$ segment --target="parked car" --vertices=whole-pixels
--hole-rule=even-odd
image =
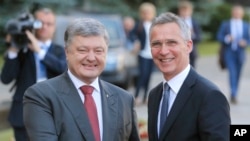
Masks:
[[[91,14],[73,13],[75,14],[67,15],[58,15],[56,21],[57,19],[57,27],[54,39],[55,42],[59,44],[64,45],[63,36],[67,26],[71,21],[77,17],[90,17],[98,20],[105,25],[109,34],[110,38],[110,39],[107,58],[106,62],[106,66],[103,72],[100,77],[102,79],[119,86],[127,90],[131,83],[135,83],[134,81],[138,75],[137,66],[137,57],[128,50],[125,45],[126,38],[125,33],[123,28],[122,19],[119,15],[96,14]]]

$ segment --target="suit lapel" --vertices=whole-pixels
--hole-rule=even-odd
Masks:
[[[169,131],[171,127],[177,118],[179,114],[182,110],[192,93],[192,88],[191,88],[195,83],[195,82],[197,75],[193,69],[191,67],[191,69],[180,90],[176,98],[170,111],[165,124],[163,128],[164,132],[164,133],[161,134],[159,140],[162,141],[166,135]]]
[[[118,98],[114,93],[104,81],[100,80],[99,82],[101,91],[102,106],[103,124],[103,141],[108,141],[113,140],[114,135],[115,136],[117,123],[118,119],[117,121],[118,115],[117,116],[118,112],[117,110],[119,110],[118,107],[117,98]]]
[[[76,123],[76,124],[78,127],[83,136],[86,140],[94,140],[94,138],[93,134],[90,129],[91,129],[91,126],[86,112],[84,108],[83,104],[79,95],[76,89],[68,75],[66,71],[63,75],[64,81],[61,81],[64,83],[62,83],[60,88],[62,88],[60,92],[61,94],[62,92],[62,98],[66,106],[72,114]]]

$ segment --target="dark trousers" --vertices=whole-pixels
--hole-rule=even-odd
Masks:
[[[225,51],[225,58],[226,66],[228,70],[229,74],[229,83],[231,91],[231,96],[236,98],[238,89],[239,81],[243,64],[245,60],[245,50],[242,48],[238,48],[237,50],[233,51],[229,46]]]
[[[137,98],[139,94],[141,88],[144,88],[144,91],[143,102],[146,102],[147,97],[148,89],[149,84],[151,75],[154,68],[154,66],[153,59],[150,59],[144,58],[140,56],[138,57],[139,61],[139,77],[137,83],[135,95],[135,98]]]
[[[25,127],[13,127],[14,131],[15,141],[28,141],[28,137]]]

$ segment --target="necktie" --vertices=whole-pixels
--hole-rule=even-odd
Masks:
[[[45,66],[41,61],[38,56],[38,54],[35,54],[36,59],[36,63],[37,67],[36,66],[37,70],[36,68],[37,72],[37,80],[38,82],[46,79],[47,77],[46,67]],[[45,47],[47,46],[43,45],[42,44],[41,49],[45,50],[47,48]]]
[[[100,136],[99,125],[97,111],[96,106],[94,100],[92,96],[92,93],[94,89],[92,86],[88,86],[86,85],[79,88],[81,89],[81,90],[84,95],[85,99],[84,104],[84,106],[87,112],[88,116],[92,129],[95,139],[95,141],[100,141]]]
[[[164,87],[163,96],[161,109],[160,120],[160,134],[162,131],[162,129],[164,125],[168,114],[169,102],[170,88],[168,84],[166,83],[165,82]]]

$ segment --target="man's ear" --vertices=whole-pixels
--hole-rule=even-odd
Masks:
[[[193,49],[193,44],[192,40],[188,40],[187,43],[187,53],[191,53]]]

